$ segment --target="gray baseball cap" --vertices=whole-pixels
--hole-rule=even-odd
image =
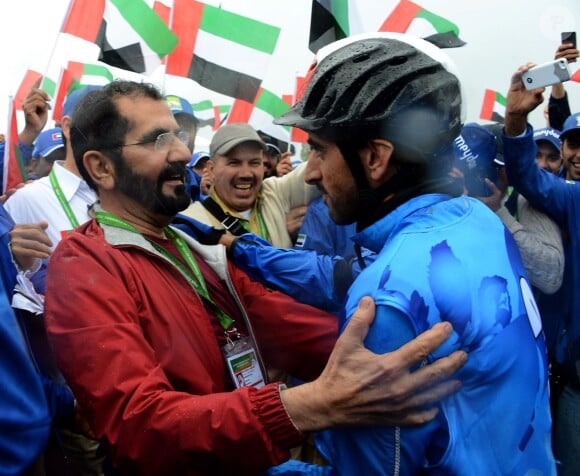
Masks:
[[[264,151],[268,150],[266,144],[262,141],[257,133],[249,124],[243,123],[233,123],[221,127],[214,135],[210,144],[210,154],[212,157],[216,155],[225,155],[235,147],[245,142],[256,142]]]

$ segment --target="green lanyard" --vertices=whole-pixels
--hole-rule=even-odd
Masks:
[[[270,241],[269,234],[261,213],[257,210],[256,209],[256,214],[260,231],[260,236],[266,240],[266,241]],[[240,223],[243,227],[247,231],[251,233],[251,231],[249,227],[249,220],[248,220],[242,219],[244,220],[239,220]]]
[[[227,331],[235,321],[221,310],[215,303],[209,294],[206,283],[193,254],[184,239],[169,227],[165,227],[163,231],[176,247],[178,251],[188,266],[187,268],[167,250],[154,241],[148,240],[156,250],[165,257],[186,276],[189,283],[193,286],[197,293],[211,305],[221,326]],[[95,215],[98,222],[104,224],[126,230],[141,235],[141,234],[135,227],[118,217],[107,212],[97,211]]]
[[[57,198],[61,206],[73,228],[76,228],[80,225],[62,190],[58,182],[54,169],[49,173],[50,183]]]

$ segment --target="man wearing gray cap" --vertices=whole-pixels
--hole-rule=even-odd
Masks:
[[[293,208],[307,204],[319,195],[316,187],[306,184],[304,180],[304,166],[300,166],[290,173],[280,178],[273,177],[264,180],[263,160],[266,146],[257,133],[250,125],[242,123],[233,123],[222,127],[215,133],[210,145],[210,154],[213,167],[214,182],[208,201],[193,203],[184,213],[202,222],[220,228],[226,228],[235,234],[236,227],[241,232],[250,231],[269,241],[275,246],[288,248],[293,245],[286,225],[286,215]]]

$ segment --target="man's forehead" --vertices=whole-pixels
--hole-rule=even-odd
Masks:
[[[129,131],[136,129],[142,129],[165,128],[169,130],[174,130],[179,127],[169,107],[165,101],[142,96],[124,96],[119,98],[118,103],[118,109],[121,115],[129,121]]]
[[[249,141],[240,144],[236,146],[229,151],[223,156],[231,159],[238,158],[247,158],[245,159],[256,157],[262,158],[264,156],[263,151],[259,144]]]
[[[565,136],[563,140],[563,142],[567,142],[569,141],[573,142],[577,145],[580,141],[580,129],[576,130],[573,130],[568,132]]]

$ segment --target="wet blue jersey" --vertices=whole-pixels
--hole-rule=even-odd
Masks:
[[[467,197],[451,198],[445,195],[431,194],[412,199],[356,236],[355,241],[379,254],[375,262],[362,271],[349,290],[344,316],[352,316],[362,295],[372,295],[377,305],[377,314],[366,340],[367,347],[377,353],[390,352],[440,321],[451,321],[455,333],[428,360],[433,360],[461,348],[469,353],[468,362],[456,375],[462,383],[462,390],[440,402],[440,412],[434,421],[419,427],[348,428],[323,432],[318,436],[319,447],[336,472],[343,475],[413,475],[424,469],[429,474],[462,475],[542,475],[556,474],[550,441],[551,427],[545,341],[539,316],[516,244],[509,232],[495,215],[481,202]],[[341,324],[342,330],[349,319],[343,317]]]

